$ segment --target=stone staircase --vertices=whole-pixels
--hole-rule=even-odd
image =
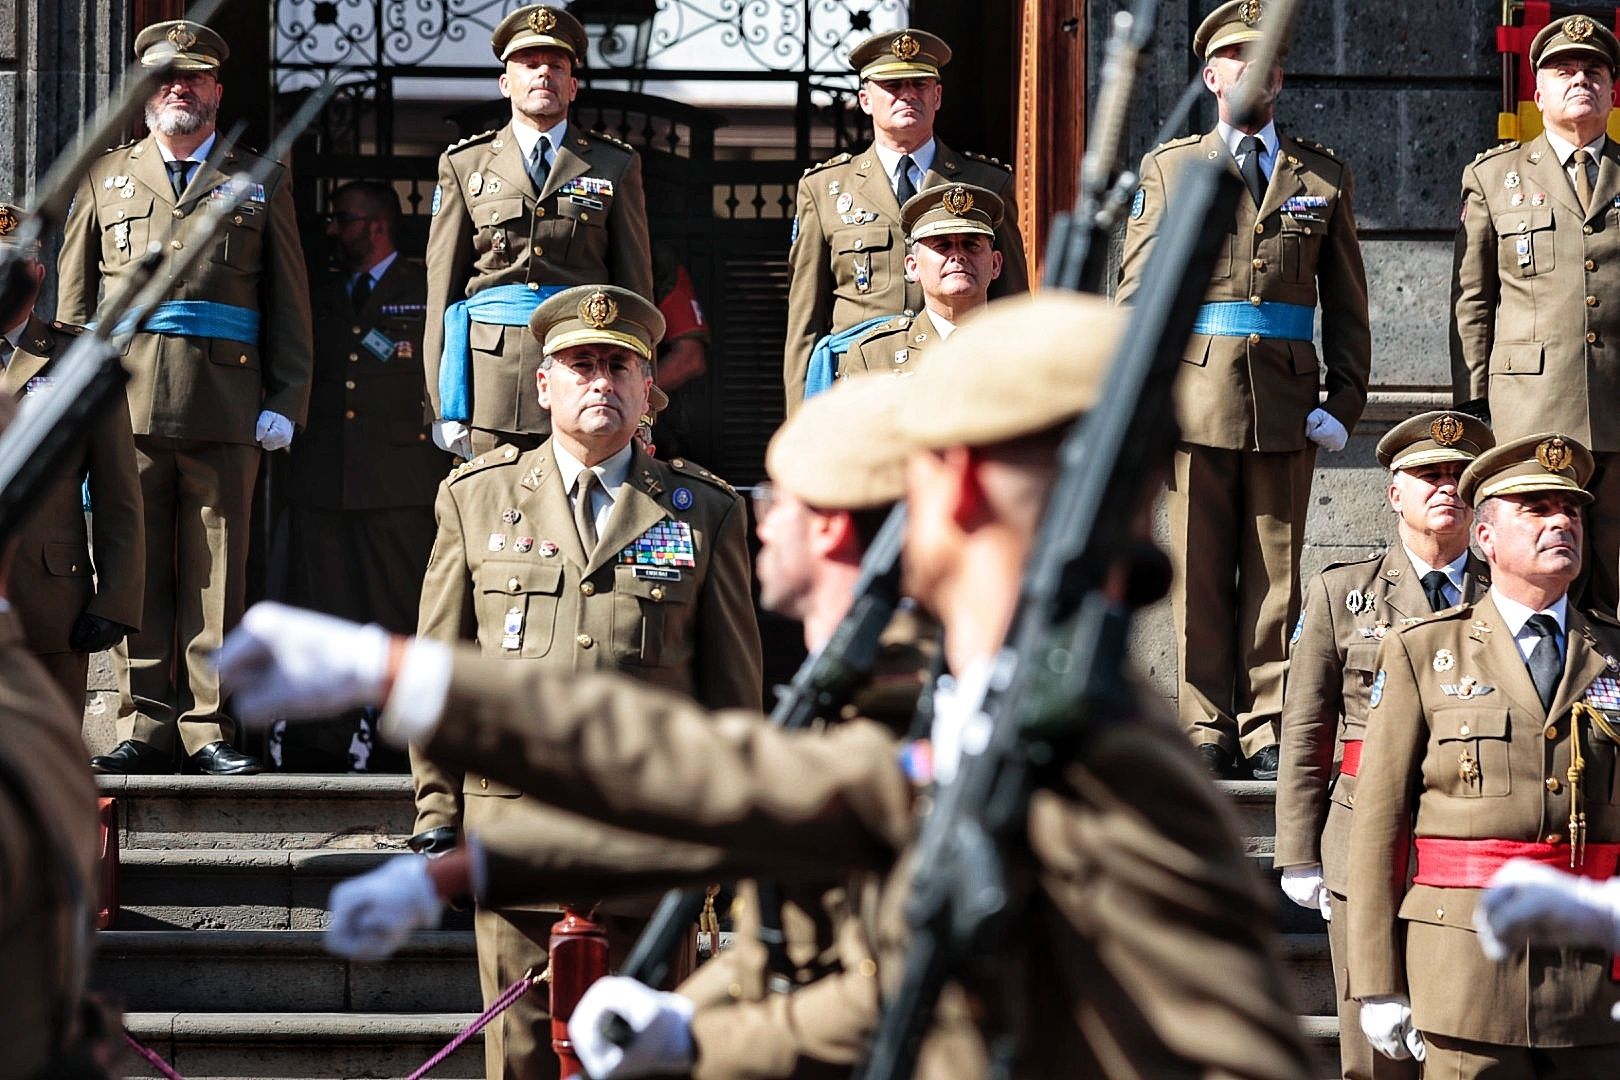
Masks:
[[[335,882],[372,867],[403,848],[412,820],[408,777],[274,775],[223,780],[199,777],[104,777],[101,792],[117,798],[122,850],[121,914],[115,929],[99,933],[94,983],[123,1003],[129,1031],[167,1059],[189,1080],[213,1077],[404,1077],[448,1040],[480,1010],[472,933],[467,915],[453,912],[445,928],[418,936],[394,957],[380,964],[348,963],[324,951],[321,941],[328,892]],[[1321,922],[1275,893],[1276,908],[1262,913],[1281,929],[1283,961],[1323,1078],[1334,1074],[1337,1033],[1326,941]],[[1269,880],[1273,827],[1273,783],[1233,782],[1223,785],[1237,810],[1246,848]],[[476,1038],[432,1074],[443,1079],[482,1076],[481,1049]]]

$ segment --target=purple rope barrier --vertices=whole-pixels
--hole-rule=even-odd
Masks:
[[[137,1040],[125,1030],[124,1037],[127,1044],[141,1057],[167,1080],[184,1080],[184,1078],[158,1054]]]
[[[497,1017],[523,997],[540,978],[532,978],[526,975],[509,986],[494,1003],[457,1035],[444,1047],[408,1077],[407,1080],[422,1080],[432,1070]],[[169,1080],[182,1080],[172,1076]]]

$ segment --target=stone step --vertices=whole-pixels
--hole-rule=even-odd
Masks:
[[[314,1078],[404,1077],[415,1070],[473,1020],[477,1013],[207,1013],[160,1011],[126,1013],[125,1028],[137,1039],[156,1052],[188,1080]],[[481,1035],[471,1039],[431,1073],[434,1080],[470,1080],[484,1076]],[[123,1060],[124,1075],[142,1077],[161,1075],[132,1053]]]
[[[320,931],[103,931],[97,934],[93,984],[129,1010],[193,1012],[281,1011],[298,1012],[421,1013],[478,1011],[481,1007],[473,934],[467,931],[432,931],[417,934],[388,960],[374,963],[349,962],[326,951]]]
[[[1247,853],[1270,855],[1274,850],[1276,781],[1233,780],[1216,782],[1218,787],[1226,794],[1236,816],[1240,837]]]
[[[1330,1011],[1324,1014],[1300,1015],[1299,1021],[1314,1067],[1314,1075],[1321,1080],[1333,1080],[1341,1075],[1339,1057],[1339,1027],[1336,1012]]]
[[[268,774],[243,777],[167,776],[98,776],[100,794],[117,798],[121,846],[127,849],[189,848],[403,850],[415,817],[409,776]]]
[[[271,849],[179,848],[168,850],[138,848],[122,852],[119,883],[120,909],[116,930],[313,930],[323,928],[329,891],[337,882],[374,868],[392,854],[367,851],[316,851]]]

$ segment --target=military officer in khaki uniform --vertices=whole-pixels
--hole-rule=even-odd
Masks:
[[[1504,861],[1520,855],[1590,876],[1612,876],[1620,853],[1620,737],[1620,622],[1576,609],[1566,592],[1580,571],[1584,485],[1594,471],[1591,455],[1573,436],[1545,432],[1500,445],[1478,457],[1463,474],[1461,496],[1475,507],[1474,541],[1491,567],[1488,594],[1411,626],[1394,626],[1384,642],[1372,688],[1349,850],[1351,991],[1362,1002],[1361,1026],[1374,1046],[1390,1056],[1423,1056],[1425,1076],[1609,1076],[1620,1062],[1620,1028],[1610,1018],[1620,987],[1611,977],[1612,955],[1595,950],[1533,947],[1501,966],[1486,960],[1475,938],[1472,915],[1481,888]],[[1408,852],[1415,849],[1415,872],[1408,878]]]
[[[1487,426],[1475,417],[1455,412],[1428,412],[1397,425],[1377,444],[1378,461],[1391,471],[1386,496],[1395,515],[1398,546],[1364,560],[1330,567],[1312,579],[1293,639],[1282,719],[1281,763],[1277,789],[1275,865],[1282,870],[1282,889],[1294,902],[1326,917],[1340,1014],[1340,1062],[1345,1080],[1415,1075],[1414,1067],[1376,1055],[1358,1030],[1359,1005],[1350,997],[1348,983],[1348,838],[1377,651],[1392,627],[1412,624],[1434,612],[1476,599],[1489,584],[1487,567],[1468,550],[1471,513],[1456,489],[1466,464],[1496,444]]]
[[[114,406],[98,416],[81,452],[60,466],[56,481],[45,491],[26,528],[19,534],[8,593],[28,648],[35,653],[70,702],[84,702],[89,654],[110,648],[140,624],[144,566],[140,490],[127,408]],[[57,360],[66,352],[81,328],[44,319],[33,310],[46,270],[32,252],[23,261],[30,284],[17,309],[0,315],[0,394],[18,399],[53,393]],[[0,246],[13,246],[22,215],[18,207],[0,203]],[[93,556],[81,489],[87,478],[92,502]]]
[[[924,307],[914,314],[902,314],[878,326],[851,345],[840,366],[838,376],[878,372],[903,375],[916,370],[930,346],[943,342],[961,320],[986,304],[990,285],[1000,276],[1004,263],[1002,253],[994,249],[996,230],[1002,219],[1001,200],[992,192],[969,184],[938,185],[911,198],[901,210],[902,227],[909,250],[905,258],[907,278],[921,285]]]
[[[1620,46],[1607,27],[1582,14],[1550,22],[1532,41],[1529,56],[1536,69],[1537,103],[1545,130],[1527,143],[1510,142],[1483,153],[1464,169],[1455,262],[1452,367],[1454,401],[1486,406],[1498,436],[1511,440],[1542,430],[1563,429],[1592,449],[1597,465],[1588,509],[1587,607],[1613,612],[1620,597],[1620,413],[1612,406],[1620,397],[1620,304],[1610,299],[1620,275],[1620,148],[1606,135]]]
[[[886,728],[857,720],[810,732],[781,732],[741,712],[713,714],[664,691],[617,677],[509,664],[435,641],[389,641],[355,626],[310,625],[320,617],[281,609],[259,612],[228,646],[222,663],[247,715],[295,715],[311,702],[386,699],[384,734],[416,740],[426,753],[493,771],[549,801],[572,806],[613,824],[721,846],[765,876],[817,877],[835,868],[894,871],[917,828],[917,795],[932,780],[951,782],[961,741],[1014,610],[1019,583],[1056,466],[1056,446],[1067,423],[1095,402],[1125,319],[1096,298],[1052,293],[991,303],[909,380],[849,380],[843,392],[896,394],[894,430],[907,452],[906,590],[941,619],[952,685],[936,694],[930,756],[913,745],[903,754]],[[1144,689],[1136,717],[1100,731],[1082,758],[1051,769],[1028,805],[1029,903],[1014,917],[1020,933],[997,958],[1020,974],[993,987],[970,982],[944,1001],[943,1023],[923,1048],[918,1076],[984,1076],[990,1068],[980,1024],[1021,1034],[1018,1076],[1154,1076],[1305,1077],[1310,1070],[1257,909],[1265,901],[1233,831],[1231,816],[1179,732]],[[570,1034],[593,1075],[610,1077],[629,1062],[655,1075],[704,1068],[678,1036],[680,1003],[654,996],[632,1022],[639,1036],[617,1056],[590,1024],[573,1024]],[[862,913],[879,957],[874,974],[892,991],[901,970],[904,869]],[[985,363],[1000,354],[1019,365],[1017,378],[982,379]]]
[[[1216,98],[1221,120],[1211,133],[1171,141],[1146,155],[1127,227],[1118,301],[1130,303],[1186,162],[1223,159],[1246,180],[1232,232],[1224,241],[1175,385],[1181,438],[1169,487],[1171,553],[1176,572],[1172,595],[1179,673],[1178,710],[1191,737],[1216,775],[1232,775],[1240,755],[1256,778],[1275,779],[1288,637],[1300,607],[1299,562],[1317,446],[1341,450],[1365,406],[1371,359],[1366,283],[1352,206],[1350,169],[1317,143],[1279,135],[1270,114],[1283,72],[1273,71],[1263,124],[1251,133],[1232,127],[1230,95],[1246,69],[1242,49],[1260,36],[1261,0],[1230,0],[1214,10],[1196,30],[1193,50],[1204,62],[1204,82]],[[1320,367],[1311,331],[1320,307],[1327,396],[1319,402]]]
[[[544,356],[538,374],[538,398],[553,413],[553,436],[533,451],[502,446],[458,468],[440,487],[436,509],[438,532],[424,585],[418,633],[441,641],[476,640],[486,655],[564,671],[617,670],[697,698],[709,707],[760,707],[762,658],[750,591],[746,510],[737,494],[709,471],[682,459],[661,463],[632,441],[649,396],[652,353],[664,326],[655,305],[633,291],[611,286],[580,286],[555,295],[534,312],[530,328]],[[443,846],[447,831],[524,818],[529,809],[514,790],[479,776],[446,770],[415,753],[418,846]],[[543,967],[553,910],[479,908],[476,918],[485,998],[489,1002],[527,969]],[[538,1000],[524,999],[485,1035],[490,1076],[535,1076],[555,1069],[547,1017]]]
[[[547,413],[534,399],[533,384],[541,353],[527,329],[529,315],[548,294],[573,285],[608,283],[652,297],[652,269],[639,154],[625,142],[569,122],[568,110],[577,92],[576,70],[588,52],[585,28],[561,7],[530,5],[514,10],[495,27],[491,48],[504,67],[499,86],[513,108],[507,125],[452,145],[440,156],[426,257],[429,286],[423,361],[438,443],[469,458],[505,442],[530,450],[550,431]]]
[[[129,402],[144,504],[145,600],[139,631],[119,646],[115,665],[120,684],[119,746],[94,762],[98,771],[116,773],[172,772],[177,750],[190,770],[220,775],[257,772],[258,761],[234,749],[211,657],[244,608],[252,494],[263,450],[284,449],[305,419],[312,365],[308,287],[287,170],[277,164],[212,240],[213,251],[146,321],[127,351]],[[176,70],[147,103],[148,137],[109,152],[95,163],[78,188],[60,255],[59,318],[72,324],[92,321],[101,297],[115,289],[150,242],[178,250],[193,220],[213,195],[261,161],[245,148],[215,153],[217,108],[224,92],[217,73],[229,50],[211,28],[181,20],[142,29],[134,45],[143,65],[172,61]]]
[[[921,310],[923,299],[919,286],[906,278],[906,234],[899,218],[903,206],[915,193],[939,184],[965,183],[990,190],[1002,201],[1004,213],[995,244],[1005,261],[992,295],[1010,295],[1028,290],[1026,258],[1018,229],[1010,169],[996,160],[952,151],[934,136],[934,120],[943,98],[939,70],[950,60],[950,47],[937,36],[920,30],[906,29],[877,34],[852,49],[850,62],[861,78],[860,103],[873,122],[874,142],[856,154],[842,153],[807,170],[799,182],[791,248],[788,324],[784,360],[785,401],[790,413],[802,400],[815,346],[823,336],[848,330],[866,321]]]

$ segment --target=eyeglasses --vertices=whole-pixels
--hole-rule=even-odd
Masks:
[[[753,507],[756,517],[761,518],[768,514],[773,505],[776,497],[773,483],[765,481],[753,486],[750,493]]]

